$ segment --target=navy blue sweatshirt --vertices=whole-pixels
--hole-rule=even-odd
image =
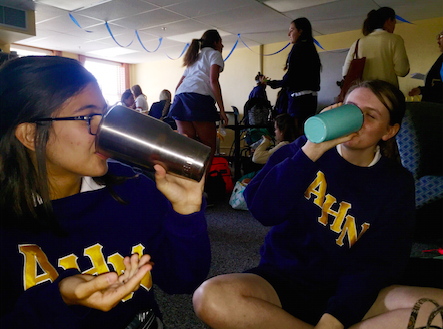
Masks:
[[[307,139],[303,136],[294,142],[280,149],[272,155],[264,167],[248,185],[244,193],[248,208],[254,217],[266,226],[273,226],[262,245],[260,266],[272,267],[276,273],[313,291],[333,291],[324,312],[333,315],[346,327],[360,321],[372,305],[381,289],[396,282],[404,269],[409,256],[415,208],[414,195],[414,182],[412,176],[405,168],[383,157],[372,167],[359,167],[351,164],[341,157],[335,148],[328,151],[315,162],[311,161],[301,149]]]
[[[52,202],[55,214],[66,234],[59,236],[49,232],[32,233],[23,228],[17,229],[0,229],[1,295],[1,315],[0,328],[125,328],[139,312],[153,309],[160,316],[152,285],[156,284],[169,293],[191,293],[207,276],[210,264],[210,249],[203,204],[200,212],[188,215],[182,215],[175,212],[166,197],[158,191],[153,181],[144,176],[127,180],[124,184],[113,187],[116,193],[130,204],[126,205],[117,202],[106,188],[78,194]],[[122,271],[123,257],[136,252],[151,255],[154,265],[152,270],[142,281],[142,286],[130,296],[107,313],[81,306],[68,306],[63,302],[58,287],[58,282],[65,277],[80,273],[99,274],[110,271]],[[117,163],[109,163],[109,171],[115,175],[131,177],[135,175],[130,167]]]
[[[287,67],[287,71],[282,80],[272,80],[267,83],[272,89],[283,87],[287,88],[288,92],[298,92],[306,90],[316,91],[320,91],[320,71],[321,65],[319,56],[312,42],[313,41],[301,40],[294,44],[288,56]]]

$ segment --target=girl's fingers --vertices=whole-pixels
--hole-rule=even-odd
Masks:
[[[76,296],[80,299],[84,299],[90,296],[95,292],[103,290],[107,288],[118,280],[118,275],[114,272],[110,272],[92,278],[90,281],[81,283],[77,286],[76,292]]]
[[[140,259],[139,263],[139,267],[140,267],[146,264],[151,264],[152,266],[152,262],[150,262],[151,258],[152,257],[148,254],[143,255]]]

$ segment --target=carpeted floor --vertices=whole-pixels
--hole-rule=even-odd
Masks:
[[[228,195],[226,200],[222,200],[213,207],[208,208],[206,212],[206,216],[208,224],[208,231],[211,243],[212,255],[212,260],[210,272],[208,278],[221,274],[240,272],[257,265],[259,261],[259,249],[267,232],[270,228],[265,227],[255,220],[248,211],[234,210],[228,205]],[[208,329],[209,327],[204,324],[198,319],[194,313],[192,305],[192,295],[170,295],[166,294],[157,287],[155,287],[158,301],[164,317],[164,322],[167,329]],[[421,244],[416,243],[413,247],[410,257],[421,257],[428,258],[435,257],[436,253],[423,253],[423,250],[439,248],[437,245]]]
[[[210,238],[212,255],[211,269],[208,278],[221,274],[240,272],[257,265],[260,259],[259,250],[265,236],[269,229],[263,226],[257,221],[252,216],[248,211],[234,210],[228,205],[228,198],[217,203],[212,207],[207,208],[206,212],[206,216],[208,224],[208,233]],[[192,295],[167,295],[156,286],[157,299],[164,317],[164,323],[168,329],[189,329],[210,328],[205,325],[195,316],[192,305]]]

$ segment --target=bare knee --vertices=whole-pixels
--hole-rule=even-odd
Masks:
[[[225,318],[229,313],[229,300],[241,297],[239,293],[230,288],[230,283],[226,280],[227,275],[222,275],[210,279],[202,283],[198,289],[194,292],[193,301],[194,310],[197,316],[206,323],[211,324]]]

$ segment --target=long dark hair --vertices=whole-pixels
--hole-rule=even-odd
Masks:
[[[397,124],[401,125],[402,120],[405,114],[406,108],[405,96],[397,87],[385,81],[379,80],[372,80],[368,81],[364,81],[355,85],[350,88],[345,97],[345,103],[349,94],[354,90],[360,88],[368,88],[380,101],[384,105],[388,111],[390,116],[390,121],[389,123],[391,126]],[[394,137],[386,141],[378,141],[383,155],[394,160],[399,161],[399,155],[395,139]]]
[[[301,17],[292,21],[291,24],[295,24],[294,25],[297,30],[301,30],[302,32],[298,39],[297,38],[296,44],[301,43],[301,42],[306,43],[311,46],[310,52],[311,51],[313,56],[315,56],[318,61],[321,70],[321,65],[317,50],[314,44],[314,39],[312,33],[312,26],[310,22],[307,18],[303,17]],[[288,58],[285,64],[284,70],[288,69],[289,55]]]
[[[295,24],[294,25],[297,29],[298,30],[302,30],[302,32],[300,36],[297,40],[296,42],[302,42],[304,41],[313,42],[312,30],[312,26],[310,22],[307,18],[303,17],[301,17],[292,21],[291,24]]]
[[[183,66],[189,67],[194,64],[197,60],[200,49],[207,47],[211,47],[211,48],[215,49],[215,44],[219,42],[221,38],[217,30],[212,29],[207,31],[202,35],[201,39],[193,39],[187,51],[184,56]]]
[[[390,19],[394,20],[396,17],[395,11],[389,7],[382,7],[377,10],[372,10],[368,13],[366,18],[363,24],[362,31],[363,35],[367,36],[368,34],[372,33],[375,29],[382,28],[387,20]]]
[[[279,115],[278,115],[274,120],[276,124],[278,129],[279,129],[283,136],[283,141],[293,142],[298,136],[298,131],[296,127],[295,121],[293,117],[287,113],[283,113]]]
[[[10,225],[13,220],[14,225],[31,229],[57,229],[58,225],[52,211],[46,166],[46,145],[48,141],[52,124],[35,125],[35,149],[36,163],[34,164],[26,148],[15,136],[16,127],[21,123],[32,122],[37,118],[50,117],[57,113],[65,102],[72,97],[79,94],[89,83],[96,83],[96,78],[76,60],[55,56],[30,56],[12,60],[3,65],[0,70],[0,211],[2,215],[1,224]],[[104,182],[108,180],[103,177],[100,181]]]

